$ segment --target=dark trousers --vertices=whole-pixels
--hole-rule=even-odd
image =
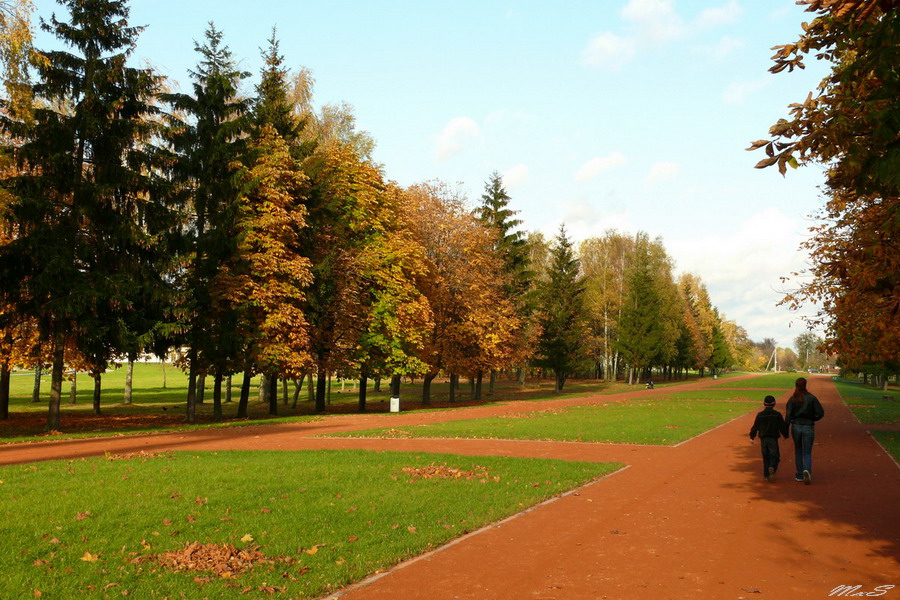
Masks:
[[[777,437],[760,437],[760,445],[763,461],[763,476],[767,477],[769,467],[772,467],[776,472],[779,465],[780,459],[780,451]]]
[[[815,437],[815,429],[813,424],[805,424],[793,423],[791,426],[791,433],[795,447],[796,478],[802,477],[802,472],[805,470],[812,472],[812,461],[811,454]]]

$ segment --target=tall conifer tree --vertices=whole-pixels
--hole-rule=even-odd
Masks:
[[[16,288],[3,293],[15,296],[19,310],[38,319],[42,335],[52,346],[53,362],[48,429],[58,429],[64,346],[76,343],[101,369],[112,347],[121,346],[126,313],[137,310],[148,290],[140,286],[160,279],[155,270],[156,235],[164,226],[157,219],[166,213],[150,202],[152,154],[145,143],[153,136],[153,97],[161,81],[149,70],[132,68],[126,64],[142,28],[129,26],[127,2],[110,0],[64,0],[71,21],[59,21],[55,16],[41,26],[73,50],[44,51],[32,93],[39,102],[31,120],[3,122],[9,134],[23,142],[16,152],[22,175],[7,181],[15,198],[8,217],[17,227],[17,238],[0,250],[0,269],[4,281],[18,281]]]
[[[194,43],[200,57],[196,70],[191,72],[194,94],[167,94],[162,97],[172,105],[173,111],[169,118],[168,141],[175,156],[172,177],[180,186],[181,198],[185,211],[186,226],[182,228],[182,250],[188,265],[180,285],[183,297],[181,320],[188,333],[189,384],[188,389],[187,420],[194,421],[196,377],[210,369],[219,375],[232,367],[235,357],[244,350],[237,332],[238,312],[226,302],[213,303],[213,295],[218,293],[211,284],[221,267],[237,250],[236,230],[241,192],[236,172],[245,150],[246,115],[250,101],[239,97],[239,82],[250,75],[236,67],[230,51],[222,40],[222,33],[210,22],[203,43]]]
[[[583,303],[584,285],[580,272],[580,264],[563,225],[561,226],[552,249],[547,281],[541,286],[538,313],[542,331],[539,339],[536,364],[554,370],[556,379],[555,392],[561,392],[566,380],[573,372],[582,359],[583,341],[585,330],[585,319]]]

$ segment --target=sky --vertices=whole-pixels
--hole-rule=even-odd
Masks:
[[[132,0],[130,24],[145,26],[134,54],[135,64],[147,62],[189,92],[189,72],[198,62],[193,42],[202,40],[208,22],[214,22],[242,68],[254,74],[245,84],[250,95],[261,65],[260,53],[275,26],[288,69],[311,68],[315,80],[314,105],[347,102],[353,106],[358,125],[377,141],[373,159],[383,165],[386,177],[404,186],[435,179],[459,185],[475,206],[491,173],[499,172],[524,229],[554,237],[562,223],[576,242],[614,230],[631,235],[641,230],[662,241],[675,263],[675,273],[696,272],[706,284],[713,303],[725,317],[743,326],[754,341],[772,337],[784,348],[807,329],[801,317],[776,304],[793,285],[780,279],[807,267],[807,255],[799,248],[821,204],[822,170],[807,166],[782,176],[774,169],[754,170],[763,153],[745,151],[751,141],[766,138],[769,126],[788,114],[788,104],[804,100],[828,71],[828,65],[812,59],[806,70],[770,75],[772,46],[795,41],[811,16],[790,0],[564,0],[557,2],[516,0],[332,0],[328,2],[257,0]],[[67,19],[66,10],[52,0],[35,0],[38,17]],[[37,47],[53,47],[56,41],[38,32]]]

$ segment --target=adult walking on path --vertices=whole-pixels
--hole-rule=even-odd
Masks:
[[[807,391],[807,380],[801,377],[796,380],[794,391],[786,407],[786,419],[791,429],[791,435],[795,449],[795,480],[810,485],[812,476],[812,453],[815,437],[815,424],[824,417],[824,411],[817,397]]]

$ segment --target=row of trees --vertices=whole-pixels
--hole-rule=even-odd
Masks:
[[[731,365],[747,340],[744,330],[717,315],[699,278],[687,274],[676,282],[661,241],[612,233],[584,243],[577,255],[563,228],[550,244],[535,234],[525,239],[499,175],[493,173],[474,212],[452,187],[433,181],[401,190],[371,161],[372,139],[356,129],[347,105],[312,110],[312,80],[308,72],[288,73],[274,31],[263,53],[264,64],[252,98],[240,95],[241,84],[250,75],[239,70],[220,32],[211,23],[197,49],[190,93],[171,93],[160,74],[128,65],[141,29],[127,25],[128,7],[123,0],[64,1],[70,20],[41,23],[69,49],[34,53],[35,79],[4,104],[0,244],[0,373],[0,404],[7,415],[9,370],[14,366],[51,365],[49,429],[57,429],[64,366],[89,372],[95,381],[94,407],[99,412],[102,375],[116,358],[181,351],[180,365],[189,373],[187,420],[195,420],[197,379],[212,377],[214,416],[222,418],[222,381],[234,374],[243,374],[238,416],[246,416],[250,377],[261,373],[270,391],[270,412],[277,413],[276,381],[317,375],[316,408],[323,411],[329,374],[360,378],[360,410],[364,410],[367,378],[423,375],[425,403],[432,381],[439,373],[472,376],[480,389],[482,374],[532,365],[555,372],[558,391],[573,373],[592,372],[605,377],[647,377],[655,367],[671,378],[688,369],[719,369]]]

